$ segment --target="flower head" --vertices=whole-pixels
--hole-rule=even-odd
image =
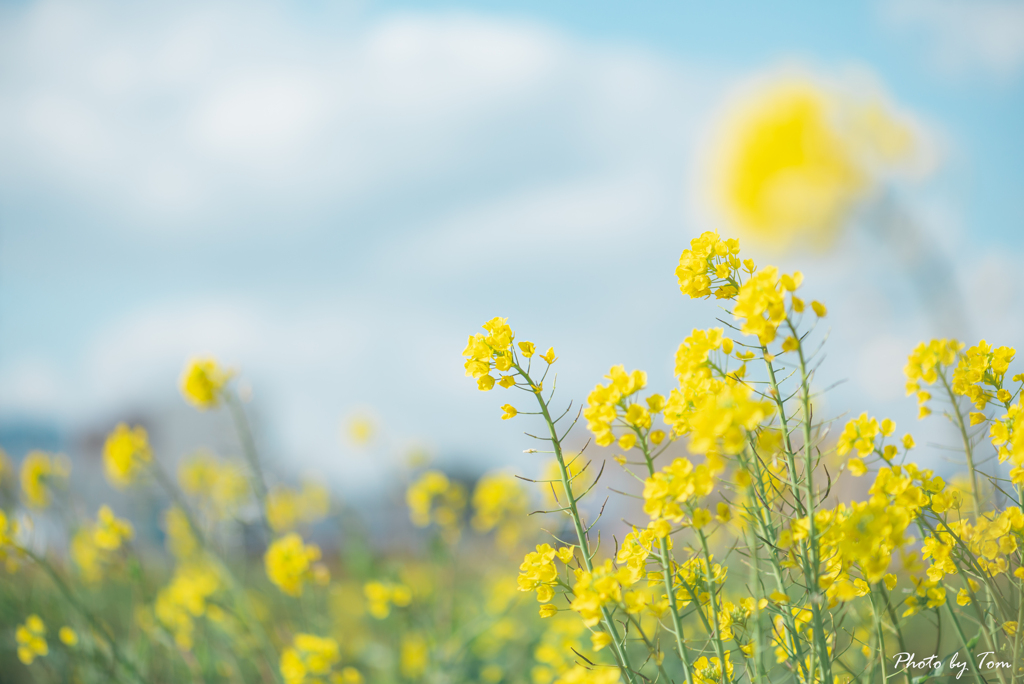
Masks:
[[[103,455],[105,472],[109,482],[118,488],[123,488],[133,481],[144,464],[150,461],[152,457],[146,430],[140,426],[130,428],[122,422],[108,436],[104,445]]]
[[[321,554],[319,547],[311,544],[307,545],[297,533],[290,533],[274,541],[267,550],[265,557],[265,566],[268,577],[284,593],[291,596],[301,596],[305,582],[315,578],[316,562],[320,560]]]
[[[221,400],[224,387],[231,378],[233,373],[220,367],[217,361],[211,357],[197,357],[189,360],[181,377],[180,385],[182,393],[188,402],[202,410],[218,406]]]
[[[46,508],[51,500],[51,486],[55,481],[66,479],[70,473],[70,464],[66,457],[60,456],[53,457],[41,451],[32,451],[25,458],[21,466],[20,478],[22,489],[29,505],[35,508]]]

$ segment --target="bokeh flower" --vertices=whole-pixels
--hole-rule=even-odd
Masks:
[[[920,145],[909,123],[878,94],[867,94],[830,87],[809,77],[789,76],[764,82],[749,90],[722,117],[712,155],[713,194],[722,213],[741,233],[773,248],[786,248],[799,239],[805,244],[827,246],[847,218],[854,205],[871,191],[877,181],[892,170],[902,168],[916,153]]]
[[[140,426],[130,428],[122,422],[109,434],[104,444],[103,455],[105,473],[109,482],[117,488],[124,488],[132,482],[143,465],[153,459],[146,430]]]

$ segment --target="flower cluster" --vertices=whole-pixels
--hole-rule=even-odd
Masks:
[[[20,473],[21,488],[29,505],[34,508],[41,509],[48,507],[51,501],[52,487],[56,485],[63,485],[70,474],[71,468],[70,461],[63,455],[52,456],[44,452],[36,450],[29,453],[22,462]]]
[[[368,611],[375,619],[384,619],[390,615],[391,606],[402,607],[408,606],[412,600],[412,592],[405,584],[376,581],[372,581],[365,584],[364,593],[367,603]]]
[[[573,587],[574,598],[569,606],[580,615],[585,625],[594,628],[602,619],[603,615],[602,611],[605,607],[621,603],[623,599],[623,588],[631,586],[636,581],[633,573],[626,569],[616,569],[610,559],[588,572],[584,570],[577,572],[577,580]],[[643,607],[643,603],[635,603],[627,608],[627,612],[639,612]]]
[[[0,509],[0,562],[3,562],[6,570],[10,573],[16,572],[17,566],[17,557],[19,553],[19,549],[15,542],[15,538],[18,532],[18,526],[16,521],[9,520],[6,513]]]
[[[907,379],[906,390],[908,396],[916,395],[919,407],[919,417],[924,418],[932,412],[926,403],[932,398],[930,392],[924,389],[924,386],[934,384],[947,367],[955,363],[959,352],[963,347],[962,343],[951,339],[934,339],[926,343],[921,341],[910,354],[904,373]]]
[[[978,344],[963,352],[953,373],[952,388],[955,394],[965,396],[973,403],[977,411],[982,411],[992,399],[1004,404],[1009,402],[1011,395],[1003,386],[1004,377],[1015,355],[1015,349],[1004,346],[994,348],[982,339]]]
[[[502,373],[510,370],[514,361],[512,346],[514,334],[504,318],[495,317],[482,326],[486,332],[470,336],[462,357],[467,358],[464,365],[466,375],[477,380],[479,389],[484,391],[492,389],[496,379],[490,375],[492,368]],[[506,387],[515,382],[513,376],[504,376],[510,378]],[[532,355],[532,345],[530,350]]]
[[[351,667],[338,668],[341,658],[340,646],[334,638],[316,636],[311,634],[299,633],[293,639],[292,644],[283,650],[280,661],[280,672],[286,684],[361,684],[363,679],[359,671]]]
[[[70,553],[72,560],[78,567],[85,581],[89,583],[94,583],[102,579],[105,570],[112,560],[113,553],[122,547],[124,542],[132,539],[134,532],[130,521],[117,518],[109,507],[105,505],[100,508],[96,524],[83,526],[72,539]]]
[[[713,473],[707,464],[701,464],[695,467],[687,458],[677,458],[670,464],[650,477],[646,480],[643,493],[645,513],[654,521],[665,520],[680,523],[687,514],[693,500],[709,495],[713,488]],[[658,536],[664,536],[669,531],[663,527],[658,527]]]
[[[754,270],[752,262],[741,263],[738,255],[740,250],[738,239],[723,240],[715,232],[705,232],[698,238],[691,240],[690,249],[682,251],[676,273],[681,292],[692,298],[704,298],[714,293],[718,299],[734,297],[738,291],[740,274],[744,268],[749,274]]]
[[[119,489],[131,484],[143,466],[153,458],[146,430],[140,426],[130,428],[122,422],[109,434],[105,442],[103,454],[105,473],[109,482]]]
[[[549,617],[555,614],[557,609],[549,603],[554,596],[554,588],[559,580],[559,572],[554,562],[556,558],[564,564],[569,564],[573,558],[573,547],[563,547],[556,550],[548,544],[542,544],[537,546],[535,551],[528,553],[520,566],[518,580],[518,591],[536,591],[538,601],[543,604],[540,611],[541,617]]]
[[[267,521],[274,532],[283,532],[292,530],[300,523],[311,524],[323,519],[328,515],[330,508],[330,496],[326,488],[315,482],[306,482],[300,491],[286,487],[276,487],[269,493],[266,504]]]
[[[595,436],[595,442],[600,446],[608,446],[616,442],[613,427],[617,422],[630,429],[618,439],[619,447],[625,450],[633,448],[637,441],[636,430],[649,430],[651,426],[651,417],[661,412],[664,405],[664,397],[656,394],[647,398],[646,406],[636,401],[635,395],[647,385],[647,374],[639,369],[627,373],[622,365],[611,367],[605,378],[610,382],[599,384],[589,393],[583,415],[588,423],[588,428]],[[652,435],[652,441],[660,442],[663,436]]]
[[[219,616],[220,609],[215,607],[210,601],[212,596],[222,587],[223,583],[217,570],[208,562],[193,562],[179,565],[168,585],[160,590],[154,603],[153,612],[159,624],[171,634],[179,648],[186,651],[191,650],[194,644],[195,620],[206,615],[212,618]]]
[[[222,400],[225,387],[234,375],[232,371],[223,369],[213,357],[198,357],[190,360],[187,364],[180,381],[181,391],[186,400],[200,410],[204,410],[218,406]]]
[[[186,495],[195,499],[200,507],[212,517],[219,520],[233,516],[249,497],[250,485],[242,469],[236,464],[219,459],[208,451],[199,451],[181,462],[178,471],[178,480],[182,490]]]
[[[447,535],[456,534],[466,505],[466,490],[460,483],[452,481],[442,472],[432,470],[424,473],[408,487],[405,498],[410,511],[411,522],[418,527],[427,527],[432,522],[438,524]]]
[[[27,617],[25,623],[18,626],[15,633],[18,657],[20,661],[26,665],[31,665],[36,658],[46,656],[50,651],[45,637],[46,633],[45,625],[39,616],[32,614]]]
[[[472,500],[474,512],[472,520],[473,528],[480,532],[488,532],[497,528],[499,539],[504,545],[516,542],[522,527],[522,521],[526,514],[528,501],[526,493],[516,478],[508,473],[500,472],[486,475],[479,480],[474,490]]]
[[[290,596],[301,596],[306,583],[311,580],[324,585],[330,579],[326,566],[317,562],[321,556],[319,547],[312,544],[305,544],[298,533],[290,533],[274,541],[268,548],[265,555],[265,566],[268,577],[282,592]]]

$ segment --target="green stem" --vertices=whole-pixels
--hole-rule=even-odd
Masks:
[[[957,426],[961,436],[971,479],[972,501],[976,521],[981,514],[980,498],[978,484],[977,473],[973,457],[973,450],[967,430],[966,424],[959,406],[958,398],[953,392],[944,373],[939,373],[939,376],[951,402]]]
[[[697,530],[707,565],[705,577],[714,625],[713,632],[716,650],[719,658],[721,682],[725,684],[727,678],[724,645],[721,639],[720,624],[717,607],[717,599],[712,576],[712,561],[706,537],[702,530]]]
[[[833,681],[831,670],[831,660],[821,614],[819,576],[820,565],[814,506],[813,470],[815,465],[813,457],[813,446],[811,436],[810,379],[807,368],[802,342],[800,340],[797,347],[801,376],[801,401],[803,412],[802,424],[804,441],[805,465],[805,489],[807,500],[805,508],[807,513],[809,529],[807,541],[807,582],[814,624],[815,639],[819,652],[824,682]],[[799,340],[797,332],[791,321],[787,321],[792,334]]]
[[[47,574],[76,611],[83,616],[97,634],[101,635],[107,642],[115,662],[130,674],[139,684],[146,684],[146,681],[135,667],[122,653],[117,643],[107,630],[105,626],[81,603],[67,584],[50,564],[43,558],[26,549],[19,549]]]
[[[875,591],[871,589],[870,594],[872,613],[874,619],[878,641],[879,659],[882,675],[882,680],[883,684],[888,684],[887,661],[885,652],[884,635],[880,613],[877,607],[876,602]]]
[[[972,672],[978,679],[979,681],[983,681],[973,654],[967,640],[955,611],[952,606],[952,600],[948,595],[945,604],[952,620],[955,630],[964,649]]]
[[[162,488],[183,513],[189,526],[197,541],[209,560],[217,567],[222,577],[227,580],[228,588],[244,617],[244,623],[251,630],[257,634],[264,652],[266,663],[276,681],[280,681],[279,672],[275,665],[277,655],[263,626],[255,617],[250,609],[249,600],[231,569],[210,548],[209,541],[199,526],[189,504],[182,493],[159,463],[154,458],[150,463],[151,469]]]
[[[556,427],[551,417],[546,403],[527,372],[517,362],[512,365],[527,382],[535,396],[549,430],[550,438],[559,468],[560,475],[568,505],[568,511],[572,519],[586,570],[591,573],[593,572],[592,558],[585,529],[578,510],[577,500],[573,492],[569,474],[563,455]],[[612,638],[612,646],[620,667],[630,684],[635,684],[634,674],[624,646],[607,607],[601,606],[602,621],[606,630]]]
[[[224,394],[243,448],[243,454],[249,466],[251,485],[259,503],[260,515],[265,531],[269,534],[271,530],[267,516],[268,489],[259,459],[252,433],[247,417],[239,399],[233,392],[227,390]]]
[[[690,668],[690,657],[683,639],[682,624],[680,619],[673,581],[673,571],[671,565],[671,557],[667,538],[659,538],[660,557],[666,592],[670,607],[672,621],[677,650],[683,666],[684,674],[687,684],[692,684],[692,676]],[[640,444],[645,457],[650,475],[653,476],[655,471],[649,444],[646,435],[636,430],[640,440]]]

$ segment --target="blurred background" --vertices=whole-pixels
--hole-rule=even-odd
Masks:
[[[1024,2],[906,0],[841,4],[799,3],[430,2],[0,1],[0,446],[17,462],[31,447],[68,453],[80,474],[98,471],[103,438],[119,420],[146,425],[159,458],[172,462],[202,446],[229,453],[237,449],[226,415],[195,412],[180,399],[178,378],[189,355],[210,354],[239,371],[265,458],[295,476],[314,471],[349,498],[373,496],[412,453],[473,475],[504,464],[535,475],[542,458],[525,454],[524,420],[500,421],[501,389],[484,395],[464,374],[460,354],[467,336],[492,316],[507,316],[518,336],[556,349],[559,396],[579,402],[613,363],[648,370],[652,390],[671,389],[674,350],[692,328],[714,325],[715,302],[693,302],[680,295],[673,272],[681,251],[705,229],[741,237],[747,257],[805,272],[805,296],[828,303],[829,349],[818,380],[826,415],[867,412],[896,419],[899,432],[916,431],[916,401],[904,396],[903,365],[916,342],[936,335],[1018,346],[1024,331],[1021,267],[1024,244]],[[941,451],[925,449],[922,459],[941,464]]]

